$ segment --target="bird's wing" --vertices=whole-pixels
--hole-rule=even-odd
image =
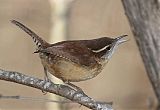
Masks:
[[[71,43],[66,43],[59,45],[55,45],[47,48],[41,51],[44,52],[49,53],[52,57],[52,55],[55,56],[55,55],[60,57],[71,61],[77,64],[78,64],[86,66],[95,66],[93,65],[97,64],[97,62],[94,55],[92,51],[86,47],[85,46],[74,43],[70,44]]]

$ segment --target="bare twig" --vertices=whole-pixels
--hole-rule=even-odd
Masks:
[[[8,99],[19,100],[26,100],[33,101],[46,102],[50,102],[63,104],[68,103],[74,103],[74,102],[67,100],[62,100],[64,101],[60,100],[62,101],[58,100],[59,101],[55,100],[54,100],[46,98],[32,97],[23,96],[17,95],[12,96],[14,95],[0,95],[0,100],[4,99]]]
[[[80,92],[78,92],[71,88],[65,85],[59,84],[55,84],[51,82],[46,82],[43,80],[36,78],[28,76],[18,72],[8,71],[7,71],[0,69],[0,80],[4,80],[17,83],[20,84],[28,86],[42,90],[59,95],[68,99],[74,102],[76,102],[89,108],[95,110],[113,110],[111,104],[102,102],[98,102],[89,97],[85,94]]]

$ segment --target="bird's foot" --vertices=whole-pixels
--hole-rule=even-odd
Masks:
[[[70,86],[76,90],[77,92],[82,93],[84,94],[83,90],[79,87],[69,82],[63,82],[66,84]]]
[[[51,80],[47,77],[44,78],[45,83],[44,84],[48,82],[51,82]],[[47,92],[43,90],[47,88],[45,88],[43,87],[42,92],[44,96],[45,94],[46,96]]]

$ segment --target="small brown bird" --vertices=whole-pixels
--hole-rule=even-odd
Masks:
[[[119,45],[119,44],[123,43],[127,41],[127,40],[123,38],[128,35],[123,35],[119,37],[115,38],[102,37],[102,38],[87,40],[78,40],[64,41],[53,44],[50,44],[45,41],[28,28],[19,22],[14,20],[10,21],[19,27],[31,36],[37,47],[37,51],[34,53],[39,53],[39,55],[43,65],[46,78],[47,81],[48,79],[47,71],[51,74],[60,79],[64,82],[74,86],[74,85],[69,82],[75,82],[84,81],[92,78],[96,76],[101,72],[105,65],[111,57]]]

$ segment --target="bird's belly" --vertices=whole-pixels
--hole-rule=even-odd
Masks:
[[[50,73],[54,75],[56,77],[64,81],[75,82],[82,81],[93,78],[94,77],[100,73],[101,71],[101,67],[102,66],[98,65],[100,67],[93,67],[79,66],[79,65],[72,62],[71,62],[64,60],[58,60],[58,61],[54,63],[47,65],[49,64],[45,64],[45,65]]]

